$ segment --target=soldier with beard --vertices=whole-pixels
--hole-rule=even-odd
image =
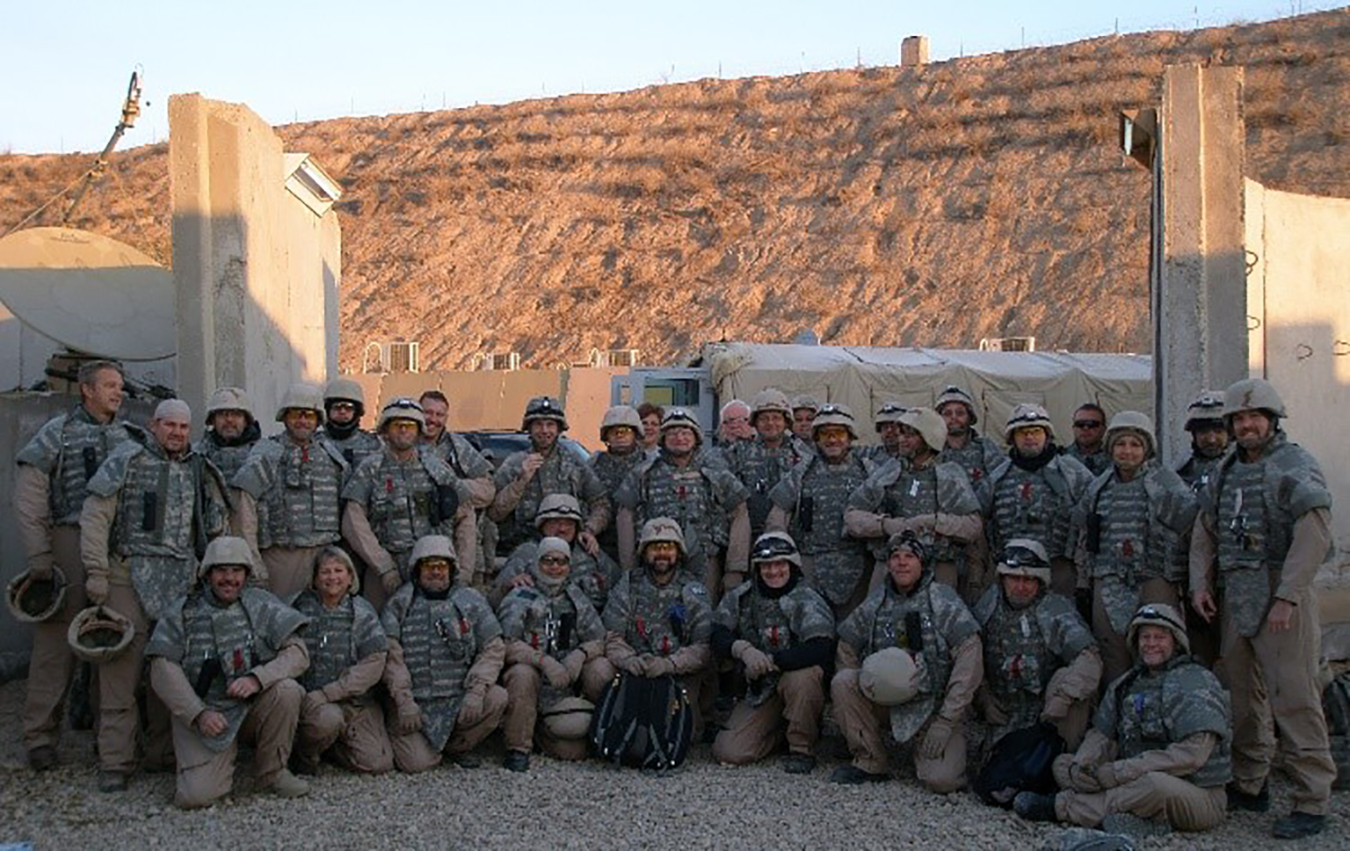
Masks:
[[[563,408],[557,400],[547,396],[530,399],[524,414],[521,430],[529,435],[531,450],[514,453],[505,460],[495,475],[497,493],[488,511],[488,517],[499,525],[498,549],[508,551],[533,537],[533,526],[540,502],[550,493],[566,493],[575,497],[585,507],[586,517],[579,541],[593,555],[599,551],[598,535],[603,532],[611,517],[611,505],[603,484],[592,469],[559,445],[559,438],[568,426]]]
[[[590,461],[590,467],[602,483],[612,506],[617,504],[617,493],[624,480],[645,457],[639,446],[639,436],[644,425],[636,410],[626,404],[610,407],[605,413],[600,428],[600,438],[606,447],[605,451],[594,454]],[[619,547],[617,533],[617,523],[610,523],[599,537],[600,548],[609,558],[617,562],[619,558]]]
[[[763,759],[773,751],[785,731],[790,753],[782,765],[786,773],[809,774],[817,764],[812,751],[818,737],[820,715],[825,701],[824,674],[834,655],[834,619],[825,600],[803,582],[801,557],[791,536],[781,532],[768,532],[757,540],[751,555],[753,578],[729,592],[715,613],[711,647],[720,659],[732,658],[742,664],[748,685],[746,695],[735,707],[726,725],[713,742],[713,758],[728,764],[746,764]]]
[[[966,471],[972,486],[977,489],[986,476],[1002,459],[1002,452],[996,444],[975,429],[978,419],[973,398],[961,388],[953,385],[946,387],[936,400],[935,409],[944,419],[947,429],[946,443],[941,453],[941,460],[956,463]]]
[[[261,437],[261,431],[245,391],[235,387],[224,387],[216,390],[207,402],[205,434],[195,447],[195,451],[213,463],[229,483],[245,462],[253,447]]]
[[[320,432],[342,453],[348,464],[349,473],[355,470],[364,459],[380,451],[381,445],[379,437],[359,427],[365,411],[364,393],[360,384],[352,379],[337,378],[329,381],[323,390],[325,420]]]
[[[1218,464],[1228,446],[1229,434],[1222,415],[1223,407],[1223,394],[1215,391],[1202,391],[1188,407],[1185,428],[1191,437],[1191,453],[1176,470],[1183,480],[1196,493],[1201,492],[1208,483],[1211,473]]]
[[[850,497],[875,470],[875,466],[854,448],[853,441],[857,438],[853,417],[846,405],[830,403],[821,408],[813,424],[815,453],[792,470],[769,494],[774,506],[765,525],[772,531],[789,531],[801,549],[798,562],[808,583],[828,601],[836,618],[845,617],[866,595],[869,583],[867,550],[863,542],[845,535],[844,515]]]
[[[586,756],[585,737],[563,737],[551,730],[546,720],[551,710],[577,710],[576,691],[581,688],[590,702],[597,700],[608,682],[608,666],[600,664],[605,652],[605,628],[586,594],[570,580],[571,545],[558,538],[546,537],[538,544],[532,585],[514,588],[498,609],[506,646],[503,683],[509,696],[503,727],[507,751],[502,764],[511,771],[525,771],[529,768],[530,754],[536,742],[544,752],[559,759],[578,760]]]
[[[410,560],[410,580],[391,597],[382,613],[382,624],[389,639],[384,678],[394,709],[390,724],[395,763],[401,772],[417,773],[439,765],[445,753],[460,767],[472,768],[482,764],[470,751],[499,726],[508,702],[507,691],[496,684],[505,658],[501,626],[484,597],[472,589],[455,583],[456,557],[450,538],[432,534],[417,541]]]

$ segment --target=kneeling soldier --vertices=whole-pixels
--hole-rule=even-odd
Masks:
[[[977,623],[951,586],[934,581],[926,548],[913,532],[906,531],[890,538],[887,577],[838,628],[837,664],[839,669],[830,686],[837,718],[853,756],[852,764],[837,768],[831,781],[850,784],[889,779],[880,724],[888,719],[897,744],[915,741],[914,758],[918,780],[933,792],[946,793],[960,790],[966,783],[966,742],[961,723],[982,678],[983,659]],[[864,673],[870,673],[872,655],[895,655],[892,648],[899,648],[910,670],[900,694],[891,700],[873,692]]]
[[[753,579],[729,591],[715,614],[712,643],[718,657],[735,657],[744,667],[748,690],[713,743],[713,756],[723,763],[744,764],[766,758],[777,745],[785,723],[789,754],[783,765],[788,773],[809,773],[816,765],[812,751],[818,737],[819,719],[825,701],[824,674],[834,651],[834,619],[828,602],[804,582],[800,555],[793,539],[784,532],[769,532],[760,537],[751,551]]]
[[[496,684],[504,661],[504,645],[501,627],[486,600],[474,589],[454,583],[457,559],[450,538],[433,534],[418,540],[410,556],[410,580],[389,599],[382,613],[382,623],[389,640],[384,679],[394,705],[392,744],[396,766],[403,772],[421,772],[440,764],[444,752],[462,767],[476,767],[480,761],[469,752],[499,726],[507,704],[507,691]]]
[[[1022,791],[1013,802],[1015,811],[1033,821],[1063,821],[1090,827],[1104,824],[1111,831],[1139,832],[1140,825],[1132,825],[1130,816],[1157,821],[1178,830],[1203,831],[1219,825],[1226,818],[1226,784],[1231,776],[1230,746],[1232,729],[1229,697],[1214,675],[1191,658],[1184,623],[1175,608],[1162,604],[1143,605],[1128,626],[1127,641],[1136,653],[1136,665],[1109,686],[1090,730],[1075,754],[1059,756],[1054,765],[1055,778],[1064,791],[1054,796]]]
[[[499,612],[506,644],[506,668],[503,679],[509,697],[504,724],[507,752],[502,765],[513,771],[528,770],[530,753],[536,740],[546,753],[560,759],[577,760],[585,757],[586,739],[554,737],[544,723],[535,728],[541,712],[547,713],[574,696],[578,685],[582,685],[589,699],[597,700],[607,681],[598,663],[604,652],[604,626],[584,590],[570,579],[571,547],[562,539],[547,536],[537,546],[538,553],[533,586],[516,587],[503,601]]]
[[[208,546],[200,568],[201,585],[163,611],[144,655],[151,659],[151,685],[173,715],[173,740],[177,766],[176,805],[185,808],[205,807],[230,792],[239,737],[256,742],[255,766],[260,782],[285,798],[307,794],[309,786],[287,769],[304,692],[295,679],[307,669],[310,656],[299,634],[307,619],[268,592],[245,584],[254,566],[250,546],[241,538],[222,536]]]
[[[355,772],[382,773],[393,768],[393,754],[381,710],[370,690],[381,681],[387,654],[387,640],[374,606],[360,596],[356,568],[344,550],[332,546],[321,549],[315,558],[311,586],[293,599],[292,605],[310,620],[302,635],[310,654],[311,666],[299,680],[307,692],[302,703],[294,765],[302,773],[315,773],[322,753],[329,752],[338,764]]]

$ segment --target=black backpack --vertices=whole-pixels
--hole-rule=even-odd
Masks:
[[[982,801],[1009,809],[1017,792],[1028,791],[1048,795],[1058,790],[1052,771],[1053,760],[1065,751],[1065,742],[1051,723],[1041,722],[1035,725],[1008,733],[996,743],[987,761],[974,781],[973,788]]]
[[[601,758],[619,764],[660,771],[675,768],[684,762],[691,744],[693,724],[693,708],[684,689],[674,676],[647,678],[621,673],[605,689],[593,715],[588,737],[593,749]]]

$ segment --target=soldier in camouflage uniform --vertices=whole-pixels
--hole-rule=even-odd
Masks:
[[[593,455],[590,461],[590,467],[602,483],[612,506],[617,505],[617,493],[624,480],[646,456],[640,449],[638,439],[643,426],[636,410],[626,405],[618,405],[607,409],[601,423],[600,434],[601,441],[606,444],[606,450]],[[619,547],[617,533],[617,523],[610,523],[599,537],[600,548],[610,559],[617,563],[619,559]]]
[[[1072,424],[1075,439],[1071,444],[1061,450],[1062,454],[1070,456],[1084,465],[1094,477],[1106,471],[1112,462],[1104,444],[1104,429],[1106,425],[1106,416],[1104,410],[1093,402],[1081,405],[1074,413]]]
[[[862,453],[878,467],[885,465],[886,461],[894,459],[903,464],[905,459],[901,449],[901,441],[900,418],[908,409],[897,401],[887,401],[879,408],[874,417],[874,429],[881,439],[881,443],[867,447]]]
[[[943,794],[965,787],[967,749],[962,720],[982,680],[983,658],[978,625],[953,588],[934,581],[926,548],[913,531],[907,530],[890,538],[886,580],[838,627],[837,670],[830,686],[836,717],[853,756],[852,764],[838,767],[830,779],[837,783],[851,784],[889,780],[886,751],[882,739],[882,724],[887,722],[898,745],[912,742],[917,779],[929,790]],[[867,656],[893,646],[910,653],[919,670],[919,691],[910,701],[889,707],[874,704],[860,688],[860,669]]]
[[[752,538],[762,534],[772,505],[768,494],[788,472],[812,453],[812,448],[789,430],[793,411],[786,396],[779,390],[771,388],[760,391],[754,398],[750,423],[757,432],[752,440],[740,441],[723,449],[722,453],[731,471],[748,491],[748,506]]]
[[[782,765],[787,773],[809,774],[817,764],[812,751],[818,737],[820,715],[825,702],[824,673],[834,654],[834,619],[826,600],[803,581],[801,556],[793,539],[784,532],[768,532],[757,540],[751,555],[753,578],[728,592],[714,615],[711,645],[719,659],[731,658],[741,663],[748,683],[746,696],[737,703],[726,725],[713,742],[713,758],[728,764],[746,764],[763,759],[774,750],[785,731],[790,753]]]
[[[599,551],[598,537],[610,521],[611,505],[603,484],[592,469],[559,445],[559,437],[568,427],[563,408],[557,400],[549,397],[534,397],[527,405],[520,430],[529,434],[532,450],[516,452],[505,460],[495,475],[497,493],[487,515],[499,525],[498,551],[508,551],[533,537],[533,525],[540,501],[550,493],[569,493],[585,507],[586,519],[578,541],[593,555]]]
[[[700,704],[701,677],[711,660],[712,609],[707,588],[682,569],[686,557],[685,540],[678,522],[659,516],[644,523],[640,540],[641,569],[625,574],[613,591],[602,618],[606,631],[606,656],[594,674],[602,681],[612,679],[619,670],[640,677],[677,676],[695,710],[693,737],[697,740],[702,737],[703,721]]]
[[[1061,755],[1054,763],[1054,777],[1063,791],[1053,796],[1022,791],[1014,800],[1014,811],[1032,821],[1061,821],[1116,832],[1146,834],[1161,829],[1204,831],[1220,825],[1226,816],[1224,786],[1231,774],[1230,752],[1231,724],[1228,696],[1213,674],[1190,658],[1185,628],[1178,610],[1160,603],[1142,606],[1128,627],[1128,639],[1138,658],[1136,666],[1109,685],[1090,730],[1075,753]]]
[[[456,555],[449,537],[434,535],[418,540],[411,557],[410,580],[391,597],[382,613],[382,623],[389,640],[384,680],[394,706],[390,723],[395,762],[400,771],[417,773],[439,765],[445,753],[460,767],[473,768],[481,763],[470,751],[499,726],[509,701],[506,690],[496,684],[505,658],[501,626],[487,602],[476,590],[454,583]]]
[[[1014,538],[1005,549],[997,564],[998,583],[988,588],[972,612],[982,631],[985,678],[979,695],[985,718],[992,728],[989,743],[995,743],[1006,734],[1045,721],[1053,723],[1069,748],[1076,748],[1083,738],[1102,677],[1102,661],[1091,633],[1070,601],[1050,590],[1050,562],[1040,542]]]
[[[541,715],[582,689],[589,701],[597,701],[608,682],[601,660],[605,652],[605,629],[588,596],[570,578],[571,544],[559,538],[546,537],[537,545],[533,585],[514,588],[498,608],[504,636],[506,668],[502,679],[509,697],[503,728],[507,751],[502,765],[511,771],[527,771],[531,752],[536,741],[544,752],[559,759],[578,760],[586,757],[586,739],[565,739],[550,735]]]
[[[597,612],[602,612],[607,602],[609,591],[619,579],[620,568],[604,551],[594,557],[576,542],[583,518],[576,498],[566,494],[550,494],[541,502],[536,522],[540,538],[554,537],[563,540],[570,548],[569,583],[577,586],[584,592]],[[532,587],[535,583],[535,571],[538,561],[538,541],[531,541],[520,545],[509,557],[493,585],[488,599],[497,607],[512,589],[523,586]]]
[[[266,591],[246,584],[254,556],[248,543],[239,538],[223,536],[211,541],[201,563],[201,584],[164,611],[144,652],[151,661],[151,685],[173,715],[173,737],[177,768],[175,804],[183,808],[207,807],[231,791],[239,739],[255,743],[254,767],[260,783],[284,798],[307,794],[309,786],[287,769],[305,691],[296,680],[309,666],[308,650],[299,633],[307,618]]]
[[[1225,391],[1224,417],[1237,446],[1222,459],[1200,497],[1201,509],[1191,533],[1190,584],[1193,607],[1204,619],[1221,618],[1223,667],[1233,700],[1233,782],[1228,805],[1261,812],[1269,808],[1267,780],[1275,748],[1272,725],[1277,732],[1285,772],[1293,783],[1293,813],[1275,822],[1274,836],[1287,839],[1322,831],[1335,772],[1317,679],[1318,607],[1311,584],[1331,545],[1331,495],[1315,458],[1288,438],[1280,425],[1287,412],[1275,388],[1261,379],[1237,381]]]
[[[262,583],[278,596],[290,597],[308,585],[314,555],[321,547],[336,543],[341,536],[340,491],[350,467],[341,451],[317,430],[323,419],[321,391],[313,385],[298,383],[289,388],[278,409],[275,420],[284,424],[285,432],[260,441],[232,481],[232,528],[254,548],[256,574],[250,580]]]
[[[91,480],[81,516],[81,553],[85,568],[87,597],[92,605],[106,605],[130,619],[136,633],[129,647],[115,658],[99,665],[99,736],[100,790],[121,791],[135,766],[140,717],[138,705],[145,645],[154,623],[174,601],[186,595],[196,583],[198,552],[204,552],[209,540],[225,532],[229,510],[224,479],[214,465],[191,450],[189,439],[191,413],[187,403],[174,399],[160,402],[148,427],[152,440],[119,443]],[[163,768],[172,764],[169,717],[161,704],[151,698],[148,709],[151,720],[147,761]]]
[[[946,439],[947,427],[941,416],[929,408],[914,408],[901,415],[902,448],[907,463],[891,462],[880,467],[850,497],[844,519],[847,532],[853,537],[872,541],[878,563],[885,562],[884,542],[899,531],[912,530],[930,544],[931,568],[937,580],[954,588],[965,587],[966,546],[981,534],[980,505],[962,467],[939,460]],[[873,588],[880,586],[884,572],[878,568],[870,581]]]
[[[345,539],[367,565],[367,595],[377,608],[408,579],[408,558],[417,540],[432,533],[454,537],[458,553],[464,554],[457,583],[469,586],[476,557],[477,532],[475,516],[466,487],[445,462],[420,442],[424,421],[422,410],[412,399],[396,398],[382,409],[377,430],[385,443],[379,454],[367,457],[350,477],[343,491],[343,532]]]
[[[709,461],[709,455],[699,452],[704,437],[696,419],[684,408],[670,408],[662,423],[662,448],[658,457],[644,461],[627,477],[617,496],[617,521],[621,567],[632,572],[639,559],[636,530],[657,516],[673,518],[682,530],[685,549],[684,564],[717,599],[724,587],[733,587],[743,579],[750,545],[750,527],[745,488],[727,468]]]
[[[813,423],[820,410],[821,405],[814,397],[807,395],[801,395],[792,400],[793,433],[800,439],[810,444],[814,442],[813,431]]]
[[[1005,426],[1005,439],[1010,447],[1009,456],[990,472],[979,492],[990,551],[1000,553],[1012,538],[1028,538],[1041,542],[1050,557],[1052,570],[1052,590],[1072,599],[1078,583],[1074,564],[1075,542],[1071,540],[1072,512],[1092,478],[1088,469],[1075,459],[1057,451],[1053,426],[1045,409],[1038,405],[1023,402],[1014,408]]]
[[[1133,665],[1125,634],[1131,619],[1141,603],[1162,603],[1179,608],[1177,587],[1187,566],[1179,559],[1179,541],[1193,523],[1198,506],[1192,493],[1175,473],[1159,464],[1151,419],[1141,413],[1124,410],[1111,419],[1104,445],[1114,464],[1090,483],[1073,515],[1078,551],[1078,592],[1091,594],[1092,628],[1100,647],[1108,683],[1121,675]]]
[[[381,442],[379,437],[359,427],[365,412],[364,391],[359,383],[349,378],[337,378],[329,381],[323,390],[325,419],[320,431],[342,454],[347,461],[349,474],[357,468],[364,459],[381,451]]]
[[[374,689],[382,679],[387,653],[387,639],[374,606],[358,595],[359,581],[354,563],[344,550],[330,545],[316,555],[311,585],[290,602],[309,622],[301,633],[310,657],[310,666],[298,680],[306,692],[300,708],[297,737],[292,763],[299,773],[314,774],[324,752],[348,770],[362,773],[381,774],[393,769],[393,751]]]
[[[1191,453],[1177,469],[1177,473],[1198,497],[1205,490],[1213,473],[1228,447],[1229,435],[1223,416],[1223,392],[1206,390],[1200,393],[1188,406],[1185,427],[1191,438]],[[1189,574],[1181,576],[1183,600],[1193,657],[1212,669],[1218,661],[1221,641],[1221,628],[1217,617],[1207,621],[1194,610],[1190,597]],[[1188,561],[1191,539],[1189,528],[1178,542],[1182,562]]]
[[[801,547],[800,564],[808,583],[829,602],[835,618],[842,618],[860,603],[867,594],[869,558],[864,542],[844,535],[844,514],[849,498],[875,470],[875,465],[860,455],[852,443],[857,437],[851,412],[845,405],[830,403],[821,408],[813,424],[816,452],[797,466],[769,493],[773,504],[766,525],[772,531],[789,531]]]
[[[479,531],[474,582],[475,586],[485,586],[495,569],[496,532],[494,527],[489,540],[486,512],[496,494],[496,486],[493,480],[494,470],[490,462],[461,435],[447,429],[449,401],[440,390],[423,391],[418,400],[423,409],[425,424],[422,439],[424,444],[435,451],[451,468],[463,483],[469,495],[469,502],[474,509]]]
[[[126,440],[147,440],[140,427],[116,419],[123,397],[122,367],[109,361],[92,361],[81,366],[77,379],[81,402],[69,412],[50,419],[17,454],[14,499],[15,518],[26,555],[29,573],[36,579],[49,580],[58,569],[66,583],[65,604],[54,616],[34,625],[32,651],[23,717],[24,741],[29,765],[40,771],[56,766],[63,702],[76,662],[66,641],[70,621],[87,606],[78,522],[87,491],[87,483],[115,447]]]
[[[934,408],[944,419],[947,429],[947,438],[941,454],[941,460],[956,463],[966,471],[973,488],[978,488],[989,472],[1003,460],[1003,453],[996,443],[978,432],[975,427],[979,421],[973,398],[961,388],[953,385],[945,388],[937,398]]]
[[[205,429],[203,436],[196,446],[195,451],[209,460],[219,469],[226,482],[230,482],[245,462],[253,447],[261,437],[261,431],[245,391],[236,387],[221,387],[214,392],[207,403]]]

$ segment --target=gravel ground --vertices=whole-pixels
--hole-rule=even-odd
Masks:
[[[474,770],[445,766],[419,776],[356,777],[325,765],[308,798],[283,800],[255,791],[247,758],[237,771],[235,795],[205,811],[181,812],[172,807],[173,777],[167,774],[137,776],[126,794],[106,795],[97,792],[90,733],[66,733],[61,746],[62,768],[39,775],[24,767],[19,718],[25,684],[21,680],[0,687],[0,843],[31,840],[39,848],[213,847],[274,848],[322,845],[326,849],[387,847],[566,848],[626,847],[919,848],[1025,849],[1056,846],[1062,828],[1029,825],[1010,813],[985,806],[969,793],[941,797],[923,791],[911,778],[861,787],[839,787],[826,781],[837,760],[826,759],[809,777],[784,775],[774,759],[753,767],[729,768],[714,764],[705,745],[696,749],[684,770],[667,777],[651,777],[593,762],[567,765],[536,755],[528,775],[511,774],[497,766],[500,744],[488,742],[484,767]],[[1212,833],[1148,839],[1140,847],[1233,850],[1270,848],[1269,817],[1238,814]],[[1339,793],[1333,800],[1333,818],[1323,836],[1287,847],[1350,848],[1350,795]],[[1288,784],[1281,778],[1275,782],[1275,813],[1288,810]]]

